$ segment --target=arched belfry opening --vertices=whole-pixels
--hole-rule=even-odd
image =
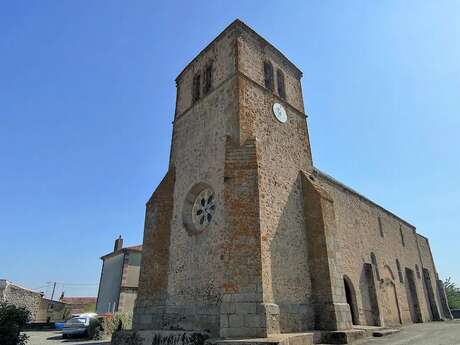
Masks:
[[[355,325],[359,325],[359,316],[357,303],[356,298],[356,293],[352,283],[349,277],[345,275],[343,279],[344,279],[344,286],[345,290],[346,300],[349,305],[351,313],[352,320],[352,324]]]

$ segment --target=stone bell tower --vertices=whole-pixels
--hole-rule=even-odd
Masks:
[[[209,333],[211,337],[266,337],[274,334],[314,330],[320,318],[314,308],[315,277],[312,277],[307,221],[304,213],[305,172],[313,171],[300,79],[303,74],[279,51],[238,19],[226,29],[184,68],[177,78],[176,112],[175,110],[169,170],[147,204],[144,245],[138,295],[134,314],[134,330],[183,330]],[[335,310],[323,306],[329,319]],[[329,328],[340,328],[336,323]]]

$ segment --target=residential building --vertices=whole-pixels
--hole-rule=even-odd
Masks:
[[[123,248],[123,240],[120,236],[115,242],[114,251],[101,257],[102,262],[102,268],[96,307],[96,311],[100,314],[107,313],[113,313],[119,311],[128,312],[132,312],[137,295],[141,259],[142,255],[142,245],[132,246]]]

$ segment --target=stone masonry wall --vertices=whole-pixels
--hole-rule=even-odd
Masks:
[[[311,329],[313,325],[311,310],[309,306],[311,290],[307,256],[307,242],[303,212],[302,186],[299,174],[300,170],[311,169],[311,161],[305,116],[303,112],[303,105],[297,71],[283,61],[272,48],[244,31],[238,39],[239,100],[241,133],[239,139],[256,138],[259,185],[259,196],[264,302],[273,304],[279,307],[281,332],[293,332]],[[287,101],[281,99],[263,86],[263,62],[266,58],[273,62],[274,67],[282,69],[285,75]],[[288,116],[288,123],[281,123],[273,116],[272,105],[277,101],[285,106]]]
[[[274,94],[279,96],[276,86],[276,73],[277,69],[282,70],[284,74],[286,93],[286,102],[302,114],[304,111],[303,99],[300,80],[302,73],[283,56],[269,44],[264,40],[259,37],[255,36],[248,30],[241,30],[238,42],[238,70],[253,81],[264,88],[264,72],[263,67],[264,61],[269,61],[273,65],[275,86]]]
[[[426,267],[434,278],[433,266],[428,264],[429,257],[426,249],[419,253],[414,227],[355,193],[322,173],[317,172],[317,176],[333,199],[335,206],[337,222],[337,232],[335,236],[337,244],[338,256],[337,264],[339,274],[349,277],[357,294],[357,301],[359,312],[359,320],[361,324],[368,324],[365,313],[366,293],[359,290],[362,285],[363,275],[362,269],[364,264],[371,263],[371,251],[375,254],[377,261],[377,269],[382,279],[386,271],[391,272],[387,274],[394,277],[393,281],[395,285],[401,320],[403,324],[412,322],[407,294],[407,278],[405,272],[406,267],[414,271],[416,289],[423,321],[430,321],[430,316],[422,278],[417,276],[415,266]],[[378,307],[382,313],[384,307],[381,282],[376,279]],[[401,264],[403,282],[400,281],[396,262],[397,258]],[[422,257],[426,266],[422,265]],[[380,324],[385,323],[381,319]]]
[[[429,299],[428,298],[428,293],[427,289],[431,289],[434,295],[435,299],[433,307],[435,309],[432,313],[431,318],[437,320],[444,316],[442,310],[442,302],[437,285],[438,275],[434,263],[428,239],[418,234],[415,234],[419,249],[421,262],[420,272],[422,276],[422,280],[424,278],[423,274],[424,274],[423,270],[428,270],[428,274],[429,284],[425,290],[425,298]]]
[[[213,79],[212,83],[214,89],[223,83],[229,78],[235,74],[235,51],[234,47],[235,31],[231,30],[221,34],[195,57],[183,70],[176,80],[177,85],[176,118],[186,113],[193,106],[192,97],[192,90],[193,78],[197,73],[201,73],[201,87],[203,84],[203,71],[212,60],[213,64]]]
[[[175,179],[174,169],[170,169],[162,181],[153,194],[146,206],[146,210],[143,245],[143,250],[137,298],[135,303],[133,319],[133,329],[162,329],[163,325],[164,312],[167,297],[169,264],[169,256],[171,229],[171,223],[173,203],[173,191]]]
[[[434,263],[428,259],[429,246],[417,237],[414,227],[313,168],[300,82],[301,72],[275,48],[240,22],[236,21],[203,50],[177,77],[177,93],[169,171],[147,204],[144,238],[144,249],[134,319],[134,329],[198,331],[224,337],[253,336],[261,337],[280,332],[297,332],[314,329],[349,329],[350,309],[345,302],[345,277],[355,293],[357,323],[383,325],[395,322],[410,323],[415,312],[409,303],[407,278],[414,271],[416,293],[423,322],[434,317],[433,308],[429,308],[427,289],[423,282],[424,268],[435,282]],[[201,232],[191,231],[186,220],[190,195],[203,186],[213,191],[216,208],[211,224]],[[197,100],[192,99],[193,77],[200,73],[202,90],[204,70],[212,62],[212,89]],[[269,60],[274,68],[275,88],[273,92],[264,87],[263,62]],[[288,115],[287,123],[280,123],[273,115],[272,107],[275,102],[282,103]],[[281,69],[285,76],[286,98],[282,100],[276,89],[277,69]],[[317,179],[313,184],[306,180],[311,173]],[[401,282],[396,262],[396,258],[401,264]],[[319,266],[327,268],[327,273],[321,276]],[[316,208],[309,204],[313,200],[319,200]],[[318,312],[321,306],[327,306],[325,312]],[[311,196],[304,193],[308,186]]]
[[[222,289],[225,285],[224,269],[225,245],[228,236],[225,219],[226,215],[223,190],[225,153],[227,136],[234,137],[237,130],[236,80],[234,74],[235,67],[234,56],[234,35],[231,31],[220,36],[187,67],[177,79],[178,94],[173,133],[170,166],[175,172],[175,178],[170,193],[174,201],[171,205],[170,232],[165,237],[149,241],[145,237],[141,274],[135,324],[137,328],[200,330],[205,330],[217,336],[220,329],[220,306],[222,295]],[[215,192],[216,208],[212,224],[202,233],[191,233],[184,225],[183,218],[185,201],[189,193],[198,184],[206,184]],[[202,71],[210,61],[213,61],[213,76],[212,89],[192,106],[192,85],[193,75],[198,71]],[[162,252],[164,257],[159,270],[149,252],[156,250]],[[146,221],[146,235],[150,224],[154,227],[155,218],[148,215],[155,211],[155,205],[153,201],[152,211],[147,210],[147,218],[153,221]],[[159,283],[147,283],[149,276],[156,276]],[[157,297],[152,298],[152,290],[161,285]]]
[[[40,307],[43,299],[43,295],[37,292],[27,289],[21,287],[13,284],[5,280],[0,280],[0,300],[20,307],[24,307],[28,309],[31,313],[31,318],[32,322],[41,321],[37,319],[40,315]]]
[[[227,138],[225,162],[224,193],[224,200],[227,224],[226,231],[228,235],[222,247],[223,253],[221,257],[224,262],[224,274],[225,280],[222,291],[222,302],[220,310],[220,337],[266,337],[268,333],[279,332],[278,312],[277,308],[268,315],[266,307],[263,303],[261,261],[258,176],[257,169],[256,144],[255,140],[248,140],[243,146],[233,143],[231,139]],[[271,326],[267,327],[267,321],[271,321],[271,317],[275,318],[274,322],[270,322]]]

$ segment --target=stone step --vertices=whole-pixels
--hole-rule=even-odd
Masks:
[[[365,338],[366,334],[365,334],[364,330],[358,329],[350,329],[352,330],[334,331],[319,331],[320,336],[318,337],[315,336],[315,339],[320,339],[314,344],[349,344],[354,343]]]
[[[226,339],[208,339],[205,343],[205,345],[313,345],[313,333],[288,333],[286,334],[282,334],[271,336],[267,338],[242,338],[238,339],[234,338]]]
[[[398,329],[380,329],[382,330],[375,331],[371,334],[375,337],[380,337],[387,336],[393,334],[398,333],[401,331]]]

